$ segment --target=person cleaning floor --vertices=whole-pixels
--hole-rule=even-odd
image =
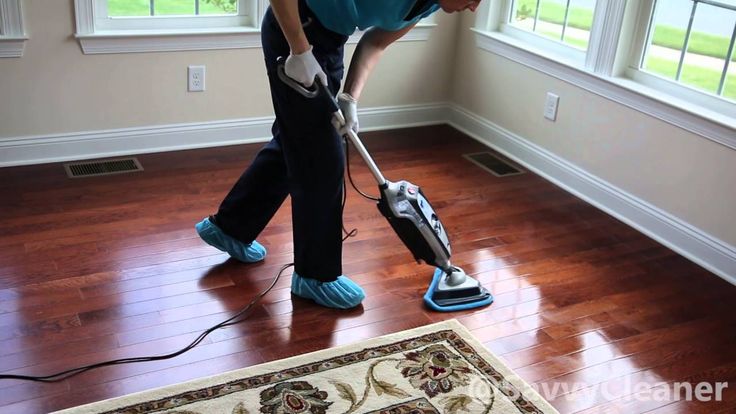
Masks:
[[[385,49],[414,27],[419,20],[441,9],[449,13],[468,9],[474,11],[481,0],[272,0],[262,22],[261,33],[265,62],[276,119],[272,128],[273,138],[257,155],[223,200],[217,212],[197,224],[195,229],[204,241],[242,262],[251,263],[265,259],[267,249],[255,240],[287,197],[291,195],[294,254],[294,270],[291,282],[291,293],[330,308],[347,309],[358,306],[366,296],[363,289],[342,273],[342,198],[345,161],[341,138],[349,128],[358,133],[357,104],[366,81]],[[337,124],[323,104],[303,96],[280,80],[277,74],[277,58],[288,55],[284,67],[286,76],[310,88],[317,78],[336,96],[346,122]],[[342,92],[338,94],[344,71],[343,56],[345,42],[356,29],[365,30],[353,55]]]

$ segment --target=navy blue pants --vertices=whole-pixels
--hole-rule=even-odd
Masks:
[[[252,242],[265,227],[289,194],[291,196],[295,271],[301,276],[327,282],[332,281],[342,274],[342,200],[344,165],[345,161],[341,138],[331,124],[331,114],[325,105],[302,96],[281,81],[277,75],[277,57],[288,57],[290,49],[273,13],[269,7],[262,24],[262,44],[276,119],[272,128],[273,138],[257,155],[220,205],[216,218],[217,225],[228,235],[246,243]],[[348,37],[324,28],[302,0],[299,4],[301,21],[306,35],[313,48],[313,53],[327,75],[330,89],[334,96],[338,93],[343,75],[343,47]]]

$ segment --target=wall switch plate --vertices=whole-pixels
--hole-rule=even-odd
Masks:
[[[544,113],[544,117],[552,121],[556,121],[558,105],[559,101],[559,96],[555,94],[547,92],[547,97],[545,102]]]
[[[200,92],[205,90],[205,66],[188,66],[188,91],[193,92]]]

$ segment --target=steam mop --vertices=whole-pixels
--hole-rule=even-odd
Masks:
[[[437,311],[454,311],[470,309],[490,305],[493,301],[493,295],[476,280],[470,277],[460,268],[451,264],[451,248],[447,233],[438,216],[425,196],[420,187],[404,180],[393,182],[386,180],[356,133],[350,129],[346,135],[365,162],[377,183],[380,194],[378,205],[379,210],[417,261],[436,267],[430,286],[424,296],[424,302],[430,308]],[[317,77],[314,88],[308,89],[285,74],[282,61],[278,68],[278,75],[281,80],[304,96],[311,99],[321,99],[342,125],[345,121],[335,99]]]

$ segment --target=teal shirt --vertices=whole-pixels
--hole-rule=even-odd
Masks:
[[[428,16],[438,10],[439,6],[436,1],[430,1],[426,7],[415,17],[408,21],[404,20],[415,4],[416,0],[307,0],[308,5],[323,25],[330,30],[346,35],[352,34],[356,28],[364,30],[370,27],[376,27],[390,31],[396,31],[411,25]]]

